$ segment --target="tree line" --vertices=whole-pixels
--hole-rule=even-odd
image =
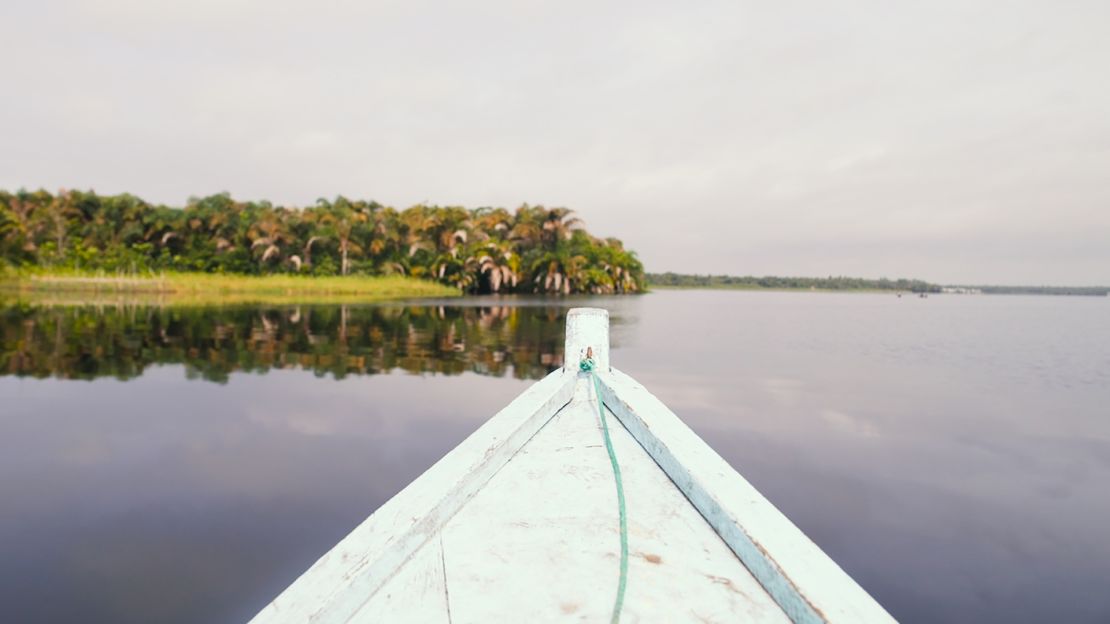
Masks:
[[[916,279],[870,279],[840,276],[816,277],[803,277],[704,275],[677,274],[668,272],[647,274],[647,282],[653,286],[686,288],[789,289],[846,290],[887,290],[917,292],[941,292],[941,286]]]
[[[629,293],[643,290],[645,283],[642,262],[617,239],[591,237],[570,209],[523,205],[516,209],[420,205],[400,210],[374,202],[339,197],[303,207],[276,206],[266,201],[237,201],[226,193],[190,199],[184,208],[155,205],[129,194],[99,195],[92,191],[0,191],[0,262],[20,267],[39,267],[114,272],[191,271],[256,275],[278,273],[317,275],[398,274],[434,280],[470,293]]]
[[[1024,286],[982,285],[980,286],[959,286],[954,288],[968,288],[977,290],[984,294],[1012,294],[1035,295],[1084,296],[1110,296],[1110,287],[1102,286],[1093,286],[1089,287],[1075,286]]]

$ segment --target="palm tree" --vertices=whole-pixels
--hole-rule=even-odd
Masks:
[[[643,275],[643,268],[635,253],[624,249],[623,245],[619,239],[610,238],[605,240],[603,246],[598,242],[600,261],[601,266],[607,274],[612,285],[614,292],[621,293],[637,292],[642,289]]]
[[[10,211],[6,206],[0,205],[0,235],[6,235],[7,232],[16,231],[17,223],[11,215]]]
[[[243,213],[247,207],[243,203],[231,201],[226,195],[203,199],[198,203],[192,203],[186,208],[186,212],[195,212],[197,217],[205,223],[206,230],[214,240],[216,253],[226,253],[234,251],[241,245],[245,245],[241,231],[242,227]]]
[[[59,258],[65,258],[67,250],[67,243],[70,217],[76,216],[70,192],[63,188],[54,196],[46,207],[44,216],[48,225],[52,231],[57,254]]]
[[[509,238],[517,244],[518,250],[522,252],[528,249],[536,247],[542,242],[543,234],[543,224],[545,212],[542,207],[533,208],[525,204],[516,210],[514,217],[514,223],[509,233]]]
[[[85,246],[98,248],[105,251],[129,247],[142,239],[145,232],[142,220],[149,207],[140,199],[128,194],[100,197],[90,193],[75,193],[76,203],[81,206],[84,217],[80,231]]]
[[[349,257],[352,253],[357,254],[363,251],[361,246],[356,243],[352,242],[351,238],[355,228],[356,220],[352,218],[340,218],[335,223],[334,230],[339,243],[339,247],[341,259],[341,275],[348,275],[350,268],[350,262]]]
[[[405,254],[401,259],[401,263],[407,267],[410,274],[420,276],[425,272],[425,268],[420,264],[418,253],[435,258],[435,243],[426,237],[427,232],[431,218],[428,213],[428,208],[423,205],[416,205],[401,212],[398,218],[398,226],[400,242],[406,250]]]
[[[566,208],[553,208],[547,211],[542,224],[543,239],[552,250],[560,241],[571,239],[573,231],[581,228],[582,221],[576,217],[572,217],[573,211]]]
[[[583,269],[588,262],[584,255],[570,255],[565,249],[545,252],[532,262],[530,269],[537,292],[557,294],[569,294],[573,291],[578,292],[576,285],[583,278]]]
[[[509,243],[502,241],[490,240],[475,249],[469,256],[467,262],[467,272],[486,282],[491,293],[498,293],[503,285],[513,288],[517,286],[520,258],[515,253]]]
[[[358,225],[367,221],[368,217],[362,205],[354,205],[344,197],[340,196],[333,203],[322,198],[317,200],[317,207],[324,211],[320,222],[328,224],[325,234],[336,239],[339,248],[341,275],[348,275],[350,268],[350,256],[362,253],[363,248],[353,240]]]
[[[456,253],[446,252],[435,255],[430,265],[433,276],[442,283],[452,285],[463,290],[470,290],[476,278],[475,273],[467,270],[467,265]]]
[[[311,269],[313,265],[313,260],[312,256],[314,248],[325,241],[328,237],[323,220],[324,214],[315,207],[308,207],[303,209],[290,211],[289,220],[289,226],[293,236],[293,242],[300,245],[301,256],[293,256],[289,259],[294,263],[296,271],[301,270],[302,264],[305,269]],[[296,261],[291,259],[295,257]]]
[[[251,239],[251,249],[257,252],[260,266],[265,265],[268,261],[280,259],[282,252],[282,245],[289,242],[291,238],[283,218],[283,213],[272,209],[266,209],[261,219],[247,234]]]
[[[416,216],[413,220],[416,232],[420,235],[420,241],[430,246],[438,252],[454,253],[458,245],[468,242],[471,224],[468,211],[464,208],[452,207],[430,207],[421,205],[408,209],[414,212]]]
[[[303,247],[303,261],[306,268],[312,268],[312,249],[313,245],[326,239],[324,236],[310,236]],[[300,267],[298,264],[298,270]]]
[[[378,271],[383,274],[407,274],[410,269],[410,258],[411,232],[401,213],[390,207],[383,207],[372,214],[371,232],[375,234],[367,246]]]
[[[35,209],[37,204],[30,194],[21,192],[13,195],[5,193],[0,193],[0,208],[3,209],[8,226],[2,234],[3,245],[9,258],[32,258],[38,247],[35,240],[41,224],[35,217]]]
[[[480,208],[474,211],[471,221],[476,237],[483,239],[503,239],[509,236],[515,221],[508,211],[502,208]]]

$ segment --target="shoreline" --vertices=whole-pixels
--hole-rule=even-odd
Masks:
[[[854,288],[835,289],[827,288],[803,288],[747,286],[723,286],[693,285],[689,286],[673,285],[657,285],[649,284],[648,292],[661,291],[665,290],[670,291],[690,290],[713,291],[767,292],[814,293],[850,293],[873,294],[902,294],[915,296],[919,293],[911,291],[898,291],[890,289],[876,289]],[[940,293],[925,293],[931,295]]]
[[[801,288],[748,286],[744,285],[737,286],[725,285],[716,286],[710,285],[649,285],[647,292],[664,291],[718,291],[803,293],[886,294],[917,297],[921,292],[908,290],[849,288],[840,289],[824,288]],[[1038,292],[1010,289],[986,289],[978,293],[924,292],[928,296],[1024,296],[1080,298],[1109,297],[1110,293],[1102,291],[1099,287],[1087,292]]]
[[[461,297],[462,293],[456,289],[433,282],[404,276],[350,276],[316,277],[288,275],[269,275],[263,276],[197,273],[173,273],[138,275],[121,275],[49,272],[0,275],[0,298],[28,299],[44,303],[72,303],[74,298],[109,300],[118,297],[133,301],[172,304],[313,303],[355,303],[392,300]]]

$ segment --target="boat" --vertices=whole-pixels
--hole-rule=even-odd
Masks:
[[[881,605],[667,407],[634,379],[610,366],[609,315],[603,308],[572,308],[567,314],[563,367],[534,384],[341,540],[252,619],[253,624],[411,622],[701,622],[881,623],[894,621]]]

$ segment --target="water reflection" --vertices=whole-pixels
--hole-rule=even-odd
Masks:
[[[565,309],[578,304],[609,308],[612,315],[613,362],[654,392],[902,622],[1110,622],[1110,593],[1101,590],[1110,576],[1110,418],[1110,327],[1104,298],[934,297],[925,300],[873,295],[672,291],[637,298],[469,300],[427,306],[212,308],[0,307],[0,574],[2,622],[244,622],[377,507],[418,476],[560,360]],[[192,383],[186,374],[224,383]],[[390,370],[433,374],[373,375]]]
[[[0,374],[75,379],[110,377],[126,380],[139,376],[154,364],[184,364],[189,377],[224,383],[232,371],[266,372],[272,369],[299,368],[338,378],[400,370],[415,373],[455,375],[465,372],[537,380],[562,364],[563,318],[566,308],[539,306],[437,307],[363,306],[213,307],[91,306],[54,307],[21,305],[0,307]]]

